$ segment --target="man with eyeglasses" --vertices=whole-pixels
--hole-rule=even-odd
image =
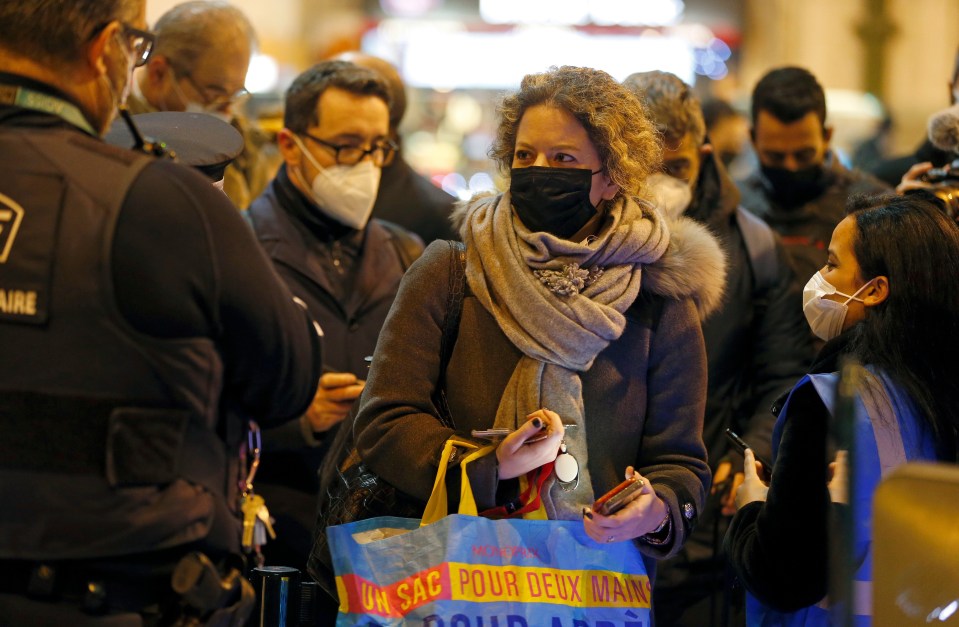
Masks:
[[[277,539],[266,544],[267,563],[304,568],[312,543],[311,536],[318,487],[316,473],[336,429],[362,391],[367,370],[366,356],[371,355],[405,269],[423,250],[419,238],[400,227],[370,217],[383,165],[396,149],[389,139],[389,87],[377,73],[344,61],[324,61],[295,78],[285,95],[284,126],[277,139],[284,162],[275,179],[247,211],[257,237],[296,296],[302,299],[325,331],[324,372],[311,409],[301,418],[299,431],[291,425],[264,432],[264,455],[259,476],[259,488],[276,520]]]
[[[159,111],[201,112],[216,116],[234,125],[244,137],[244,151],[225,171],[224,191],[238,209],[245,209],[253,199],[262,192],[272,174],[260,150],[266,140],[264,135],[242,115],[243,106],[249,97],[245,82],[256,37],[252,25],[241,11],[224,0],[197,0],[176,5],[160,17],[154,28],[157,37],[155,50],[143,69],[138,72],[129,101],[129,109],[135,114]]]
[[[253,590],[242,574],[238,452],[252,415],[266,428],[301,414],[312,401],[321,368],[319,341],[313,321],[275,274],[240,215],[202,175],[171,160],[108,145],[101,138],[127,94],[134,66],[148,59],[152,37],[145,29],[145,0],[0,0],[0,348],[0,603],[0,625],[109,625],[113,627],[168,624],[185,614],[184,624],[226,624],[226,614],[240,624],[252,609]]]
[[[405,160],[400,146],[390,162],[386,163],[383,168],[376,202],[373,208],[373,216],[396,223],[416,233],[427,244],[436,239],[459,239],[452,226],[451,216],[456,199],[435,185],[431,181],[414,170]],[[387,82],[391,90],[390,123],[391,138],[399,146],[401,141],[398,129],[406,112],[407,102],[404,83],[396,67],[382,58],[354,51],[339,54],[333,58],[351,62],[378,72]]]

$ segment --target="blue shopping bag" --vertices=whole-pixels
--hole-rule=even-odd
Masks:
[[[437,517],[437,511],[445,508],[445,463],[440,462],[441,471],[423,522],[413,519],[381,517],[328,528],[328,533],[340,602],[337,627],[416,625],[427,627],[650,627],[651,586],[641,555],[633,543],[599,544],[587,536],[581,522],[519,519],[492,520],[461,512],[476,509],[464,474],[464,492],[459,514]],[[488,446],[467,457],[464,463],[491,450]],[[453,440],[457,446],[476,446]],[[444,460],[452,449],[448,442]]]

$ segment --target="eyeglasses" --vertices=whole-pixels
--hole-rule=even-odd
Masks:
[[[134,52],[135,67],[140,67],[146,64],[152,53],[155,45],[156,37],[154,33],[133,27],[125,23],[121,22],[122,34],[128,41],[130,48]]]
[[[202,100],[201,104],[208,110],[217,111],[221,111],[236,106],[240,106],[252,96],[249,91],[244,87],[231,94],[227,93],[227,89],[217,86],[213,86],[203,87],[196,83],[189,72],[173,71],[177,76],[186,80],[197,94],[199,94]]]
[[[375,145],[368,149],[353,145],[338,145],[326,141],[307,133],[303,133],[307,138],[334,152],[336,163],[342,165],[354,165],[360,162],[369,154],[372,158],[373,165],[381,168],[387,160],[392,158],[397,149],[397,145],[392,141],[388,141]]]
[[[122,21],[120,22],[121,32],[119,34],[127,40],[127,44],[133,53],[135,67],[140,67],[146,64],[152,53],[155,46],[156,39],[156,35],[149,31],[138,29]],[[89,40],[91,41],[113,22],[104,22],[96,27],[90,36]]]

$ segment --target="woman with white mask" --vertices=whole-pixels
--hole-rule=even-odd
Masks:
[[[827,593],[828,545],[831,519],[853,505],[854,598],[851,605],[857,627],[871,625],[871,497],[883,474],[909,460],[956,461],[959,418],[959,332],[959,284],[954,279],[959,268],[959,228],[933,203],[917,197],[886,196],[864,201],[835,227],[826,265],[812,277],[803,292],[803,310],[815,334],[827,341],[810,375],[801,378],[782,405],[773,437],[774,458],[770,485],[761,481],[751,449],[746,452],[745,480],[737,495],[738,510],[725,539],[732,566],[747,589],[747,625],[832,625]],[[847,470],[845,451],[840,451],[833,466],[827,463],[826,448],[840,364],[847,357],[864,366],[852,369],[856,396],[851,438],[856,457]],[[854,475],[854,490],[849,493],[846,476]]]

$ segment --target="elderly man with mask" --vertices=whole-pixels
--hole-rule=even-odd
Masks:
[[[285,162],[265,192],[253,202],[247,213],[259,241],[294,294],[303,300],[325,331],[324,370],[314,402],[298,424],[265,431],[263,461],[259,475],[261,489],[276,520],[277,540],[267,543],[264,551],[269,563],[304,568],[312,543],[312,533],[318,488],[317,472],[335,431],[363,390],[368,362],[405,270],[423,250],[421,239],[398,226],[371,217],[383,165],[396,150],[389,138],[389,87],[379,73],[344,61],[326,61],[307,70],[295,79],[285,94],[284,128],[278,134],[278,146]]]
[[[183,111],[209,113],[231,123],[244,135],[244,150],[225,172],[224,191],[238,209],[245,209],[254,198],[262,192],[269,180],[269,168],[259,150],[265,140],[261,132],[242,116],[239,109],[248,96],[244,86],[252,52],[255,47],[255,32],[249,21],[241,11],[224,0],[196,0],[177,5],[162,15],[155,25],[156,47],[149,61],[137,75],[129,101],[129,109],[135,114],[159,111]]]
[[[691,87],[673,74],[657,71],[631,74],[623,83],[644,102],[647,113],[664,138],[663,173],[654,174],[648,182],[664,208],[676,215],[684,215],[706,225],[721,243],[728,261],[723,306],[703,323],[708,369],[707,400],[703,435],[713,476],[713,490],[696,528],[678,555],[659,563],[653,606],[657,625],[724,625],[718,615],[724,599],[725,561],[717,550],[734,509],[732,500],[743,475],[738,472],[740,456],[723,435],[727,428],[740,434],[755,447],[757,455],[770,457],[774,418],[769,408],[794,377],[802,377],[813,354],[803,313],[800,288],[782,247],[770,227],[738,205],[739,193],[708,140],[702,108]]]
[[[770,71],[754,87],[751,105],[752,124],[751,137],[761,168],[739,184],[743,206],[765,220],[781,237],[798,277],[811,277],[826,263],[826,251],[834,228],[845,215],[846,198],[854,194],[871,194],[890,190],[882,182],[863,172],[845,168],[830,150],[832,128],[826,125],[826,100],[823,88],[809,71],[798,67],[784,67]]]
[[[315,324],[278,279],[236,210],[203,176],[182,165],[109,145],[100,139],[127,93],[134,67],[148,59],[154,36],[146,30],[144,0],[0,0],[0,283],[0,423],[5,434],[0,443],[0,625],[112,625],[170,624],[184,611],[200,621],[229,613],[239,625],[251,609],[252,590],[240,573],[239,450],[250,415],[269,427],[302,413],[313,398],[321,363]],[[196,594],[195,582],[213,583],[218,595]],[[174,590],[172,573],[181,573]]]

